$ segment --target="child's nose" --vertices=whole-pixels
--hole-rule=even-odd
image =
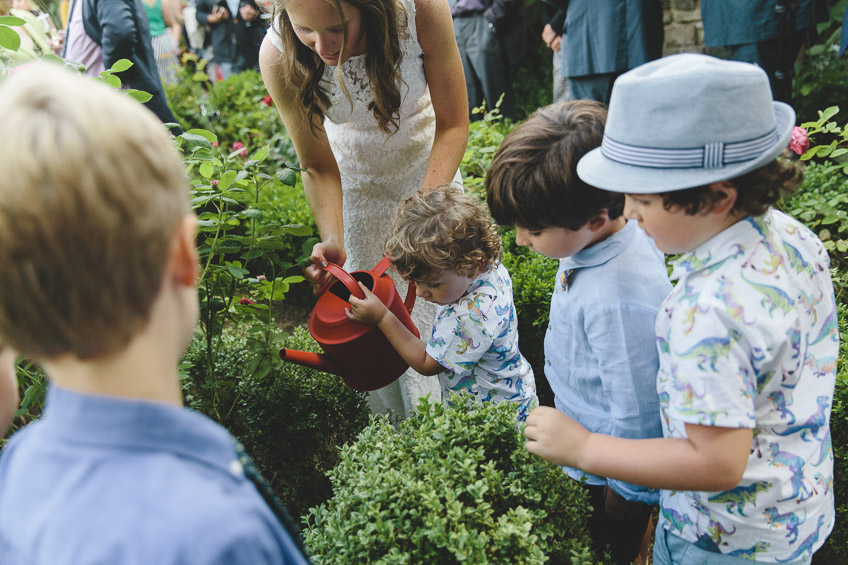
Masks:
[[[516,244],[520,246],[529,246],[529,239],[528,230],[520,227],[516,227]]]
[[[631,198],[625,195],[625,203],[624,207],[623,212],[624,217],[630,219],[638,219],[634,209],[633,202]]]

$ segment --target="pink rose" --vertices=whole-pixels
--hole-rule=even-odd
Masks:
[[[217,186],[219,182],[219,180],[217,179],[213,179],[211,182],[212,186]]]
[[[799,155],[803,155],[809,148],[810,144],[807,131],[803,128],[797,126],[793,128],[789,145],[790,149]]]
[[[267,106],[271,107],[273,104],[272,98],[270,94],[263,98],[261,102]]]
[[[242,142],[238,141],[233,143],[232,148],[233,151],[242,150],[239,154],[241,157],[246,158],[248,157],[248,153],[246,148],[244,144]]]
[[[248,305],[253,304],[256,302],[248,298],[243,298],[240,300],[240,304],[244,305]]]
[[[262,280],[266,280],[266,276],[264,275],[258,275],[257,280],[264,281]]]
[[[216,142],[212,142],[212,144],[211,144],[213,148],[219,146],[219,142],[215,141]]]

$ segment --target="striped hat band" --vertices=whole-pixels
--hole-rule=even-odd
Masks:
[[[698,168],[711,169],[720,168],[730,164],[748,161],[759,156],[777,142],[779,136],[775,128],[768,133],[750,140],[732,143],[710,143],[698,148],[674,149],[638,146],[616,141],[605,135],[601,147],[601,153],[609,159],[627,165],[655,168]]]

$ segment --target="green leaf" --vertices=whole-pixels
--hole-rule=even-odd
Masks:
[[[21,43],[21,37],[13,30],[4,26],[0,26],[0,46],[11,51],[18,51]]]
[[[127,70],[133,66],[132,60],[124,59],[120,59],[111,66],[110,70],[114,72],[122,72]]]
[[[185,144],[186,149],[191,149],[199,146],[199,147],[207,149],[211,149],[212,145],[206,137],[189,132],[183,132],[179,137],[183,139]]]
[[[295,172],[291,168],[288,168],[277,171],[276,175],[279,180],[284,184],[288,186],[295,186],[297,181],[297,177]]]
[[[214,173],[214,165],[208,162],[205,162],[200,165],[198,170],[201,176],[205,178],[211,178]]]
[[[825,110],[820,113],[821,117],[821,120],[829,120],[839,112],[839,106],[831,106]]]
[[[14,16],[8,15],[6,16],[0,16],[0,24],[8,26],[22,26],[26,24],[25,20]]]
[[[257,151],[251,156],[252,160],[259,162],[264,161],[268,156],[270,152],[269,146],[265,145]]]
[[[242,213],[245,218],[254,219],[262,219],[263,215],[263,211],[258,209],[250,208],[243,211]]]
[[[152,99],[152,94],[141,90],[135,89],[127,89],[122,92],[124,92],[131,97],[141,103],[145,103]]]
[[[220,176],[218,188],[220,191],[224,191],[230,188],[236,180],[237,174],[236,172],[231,170],[227,170]]]
[[[210,142],[210,144],[218,141],[217,135],[214,133],[208,130],[197,128],[189,129],[187,133],[204,137]]]
[[[298,236],[307,236],[312,234],[312,229],[308,226],[303,225],[299,224],[289,224],[287,225],[280,226],[284,231],[290,234]]]
[[[113,88],[118,89],[121,87],[122,83],[120,79],[116,76],[112,74],[104,73],[101,77],[102,81],[107,85]]]
[[[232,265],[227,265],[227,269],[230,274],[235,278],[240,280],[244,278],[249,272],[248,270],[243,268]]]

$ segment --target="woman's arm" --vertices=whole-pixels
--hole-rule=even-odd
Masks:
[[[433,146],[422,186],[433,186],[450,182],[458,169],[465,151],[468,137],[468,101],[461,61],[453,30],[453,23],[448,3],[441,0],[415,0],[418,40],[424,52],[424,66],[436,119],[436,128]]]
[[[308,203],[323,241],[313,248],[312,261],[316,265],[328,261],[343,265],[346,259],[343,236],[342,193],[339,169],[322,125],[318,126],[313,133],[308,124],[307,110],[298,98],[298,94],[283,74],[282,55],[266,35],[261,46],[259,55],[260,69],[266,88],[274,101],[288,134],[292,140],[302,170],[301,175]],[[314,266],[309,266],[306,273],[318,293],[331,280],[331,276]]]

